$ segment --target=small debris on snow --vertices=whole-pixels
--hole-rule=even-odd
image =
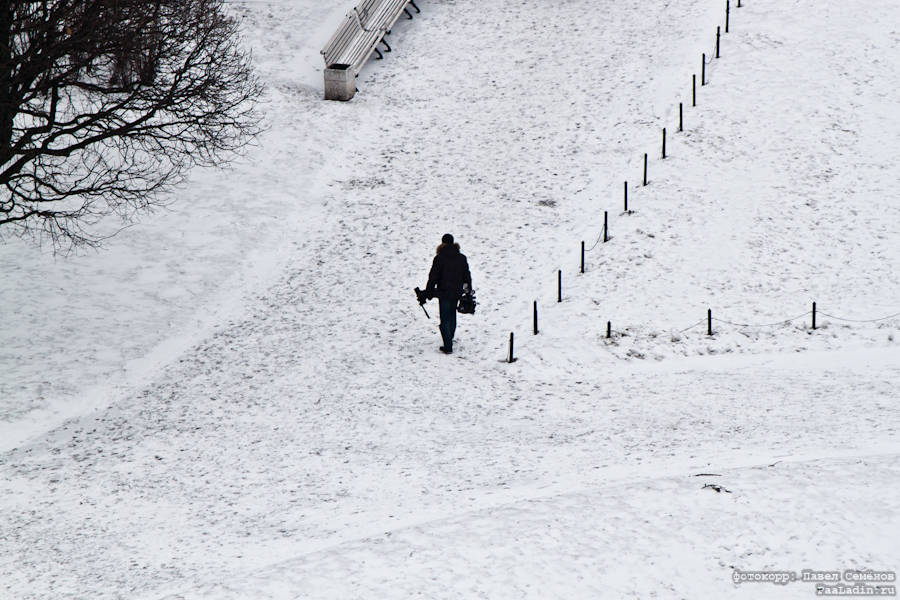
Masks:
[[[731,491],[727,489],[722,486],[715,484],[705,484],[702,489],[710,488],[714,490],[718,493],[724,492],[728,493],[732,493]]]

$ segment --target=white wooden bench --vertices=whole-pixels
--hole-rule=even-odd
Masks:
[[[413,0],[361,0],[361,2],[348,13],[332,37],[321,51],[326,65],[324,74],[325,84],[325,98],[332,100],[350,100],[357,90],[355,81],[357,74],[373,53],[377,53],[379,59],[384,57],[378,45],[383,43],[389,53],[391,49],[384,37],[389,33],[400,16],[405,13],[409,20],[413,18],[407,7],[411,5],[416,11],[421,12]]]

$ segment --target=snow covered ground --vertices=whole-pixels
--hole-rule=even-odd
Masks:
[[[900,570],[899,317],[868,322],[900,312],[900,112],[900,7],[893,1],[750,0],[731,12],[731,27],[692,108],[690,81],[724,21],[724,2],[639,3],[422,1],[416,20],[397,24],[386,61],[372,61],[360,76],[360,94],[349,104],[322,102],[319,49],[349,6],[335,1],[234,2],[269,92],[265,104],[271,128],[245,160],[226,173],[198,172],[168,210],[126,230],[98,253],[56,258],[11,240],[0,246],[0,349],[0,598],[192,598],[806,598],[816,594],[814,583],[733,583],[736,571]],[[424,284],[433,248],[445,231],[453,231],[469,258],[480,305],[474,317],[461,316],[456,354],[442,356],[436,327],[414,303],[411,288]],[[611,240],[594,247],[579,275],[579,242],[593,247],[605,212],[609,211]],[[518,362],[504,363],[509,331],[516,332]],[[539,301],[541,335],[531,336],[531,305]],[[641,187],[643,152],[649,153],[649,186]],[[563,270],[564,302],[556,303],[557,269]],[[629,180],[630,214],[623,214],[622,184]],[[713,309],[715,336],[706,336],[706,309]],[[660,159],[661,127],[668,131],[667,159]],[[677,132],[679,102],[685,102],[685,132]],[[814,300],[819,308],[818,330],[808,327]]]

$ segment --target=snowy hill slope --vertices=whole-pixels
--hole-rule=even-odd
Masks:
[[[900,561],[889,534],[897,529],[899,352],[893,341],[896,321],[846,326],[822,317],[823,330],[810,333],[800,319],[787,327],[753,329],[717,322],[713,339],[692,328],[709,308],[736,324],[770,322],[801,314],[812,300],[839,317],[879,318],[897,308],[897,154],[900,125],[888,92],[898,85],[898,6],[876,3],[752,2],[732,11],[732,28],[681,134],[675,133],[677,102],[689,100],[689,82],[723,17],[720,3],[697,1],[653,6],[635,2],[489,5],[466,1],[423,3],[421,17],[396,29],[388,61],[370,64],[360,77],[361,94],[348,105],[320,101],[310,32],[333,14],[302,1],[236,3],[269,85],[272,130],[246,162],[226,177],[200,173],[184,198],[205,199],[171,220],[127,230],[110,253],[43,265],[14,246],[4,247],[4,264],[25,264],[1,293],[38,316],[58,311],[72,338],[43,332],[36,316],[7,335],[3,402],[9,407],[0,464],[4,480],[0,590],[12,598],[408,598],[809,597],[813,585],[733,584],[734,569],[896,569]],[[469,255],[481,305],[475,318],[461,318],[457,355],[440,356],[436,328],[413,303],[411,287],[423,284],[433,246],[450,229]],[[43,271],[83,283],[76,302],[56,307],[26,272]],[[610,210],[613,239],[590,254],[587,274],[577,275],[579,240],[596,240],[603,210]],[[632,215],[619,215],[622,180],[638,183],[644,151],[651,153],[650,185],[631,194]],[[520,361],[503,362],[507,332],[518,332]],[[542,334],[530,337],[530,305],[541,301]],[[194,316],[187,282],[194,282],[209,307]],[[663,125],[671,134],[667,160],[654,157]],[[168,260],[145,262],[120,260],[126,249]],[[556,269],[564,269],[565,303],[555,304]],[[145,360],[141,374],[120,371],[129,359]],[[615,322],[616,338],[604,341],[605,321]]]
[[[876,8],[859,13],[853,3],[788,3],[778,8],[752,5],[734,12],[733,32],[724,37],[722,59],[712,61],[709,85],[698,90],[698,108],[685,110],[685,133],[675,133],[678,115],[660,121],[655,133],[668,124],[668,159],[661,161],[659,136],[644,148],[650,150],[650,186],[633,189],[629,203],[635,214],[621,215],[621,181],[612,181],[603,188],[604,208],[611,209],[613,242],[588,255],[588,276],[575,279],[562,320],[611,320],[626,336],[610,349],[620,358],[630,352],[651,357],[714,352],[753,352],[893,344],[900,322],[900,282],[896,241],[900,238],[900,206],[897,201],[899,157],[890,150],[900,144],[900,119],[893,96],[900,70],[897,26]],[[717,319],[715,341],[707,340],[705,323],[685,334],[680,331],[705,318],[708,307]],[[620,177],[639,185],[642,166],[638,155]],[[571,272],[578,266],[577,243],[572,240],[563,266]],[[819,333],[810,336],[811,303],[817,302]],[[591,242],[597,237],[586,227],[577,237]],[[689,92],[680,99],[689,105]]]
[[[318,50],[331,34],[330,27],[347,9],[341,2],[251,3],[261,26],[284,19],[293,26],[305,29],[289,42],[260,35],[252,41],[254,56],[270,90],[263,107],[270,131],[244,161],[225,171],[193,171],[190,185],[172,196],[169,208],[157,212],[110,240],[104,250],[62,257],[47,251],[38,254],[28,243],[6,238],[0,246],[2,317],[4,325],[0,330],[0,415],[0,448],[10,448],[66,419],[112,403],[121,395],[140,387],[160,367],[204,337],[220,322],[243,312],[244,299],[267,286],[290,255],[291,242],[320,220],[322,189],[341,163],[343,148],[329,148],[331,122],[319,117],[328,110],[312,86],[320,82]],[[307,100],[302,116],[297,114],[294,106],[298,92]]]

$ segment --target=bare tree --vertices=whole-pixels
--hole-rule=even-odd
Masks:
[[[161,202],[160,193],[182,180],[190,166],[223,164],[260,131],[255,107],[261,87],[239,42],[236,22],[225,13],[222,0],[5,0],[0,7],[0,232],[30,233],[38,239],[50,238],[55,246],[99,243],[92,226],[111,213],[128,222],[137,213]]]

